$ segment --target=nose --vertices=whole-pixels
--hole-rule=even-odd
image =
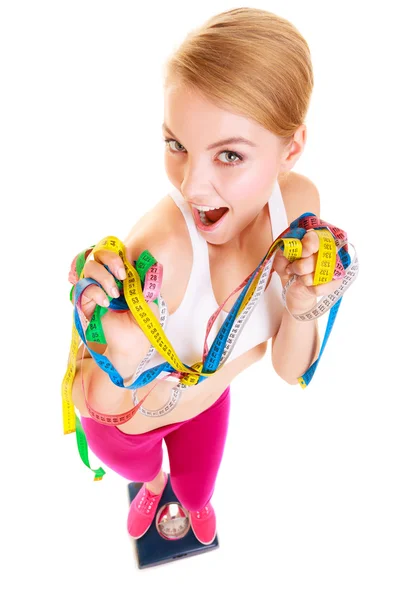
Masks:
[[[214,188],[209,178],[211,174],[207,171],[207,167],[199,160],[195,162],[189,158],[183,168],[183,177],[181,187],[181,192],[186,201],[201,204],[202,200],[206,204],[206,199],[212,197]]]

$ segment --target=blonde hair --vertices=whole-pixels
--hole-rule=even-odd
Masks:
[[[280,137],[284,146],[290,142],[296,130],[305,121],[313,87],[313,72],[309,47],[302,35],[289,21],[263,9],[242,7],[223,12],[212,17],[201,26],[189,33],[182,43],[167,60],[164,67],[164,88],[173,80],[187,88],[196,90],[216,104],[252,119]]]

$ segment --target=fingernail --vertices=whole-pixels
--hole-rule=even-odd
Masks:
[[[125,269],[122,268],[118,270],[119,277],[121,280],[125,278],[126,276]]]
[[[103,301],[103,306],[108,307],[109,307],[110,303],[106,297]]]
[[[286,273],[289,275],[292,274],[292,270],[290,266],[289,265],[286,269]]]
[[[112,287],[111,292],[111,294],[114,298],[118,298],[120,294],[119,293],[119,289],[118,291],[117,287]]]

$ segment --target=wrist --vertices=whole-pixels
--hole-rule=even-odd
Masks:
[[[309,291],[309,289],[298,281],[295,281],[287,287],[288,282],[286,282],[286,289],[285,302],[287,310],[292,315],[299,315],[310,311],[317,305],[318,298],[315,294]]]
[[[316,306],[317,302],[317,298],[313,297],[312,301],[305,301],[297,302],[290,299],[286,298],[286,308],[291,317],[294,318],[293,315],[298,315],[306,313],[311,311]]]

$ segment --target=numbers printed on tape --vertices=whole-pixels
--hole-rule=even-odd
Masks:
[[[300,258],[302,251],[301,240],[307,230],[315,229],[320,241],[314,280],[314,285],[321,285],[334,279],[343,278],[342,284],[335,292],[321,299],[311,311],[293,317],[303,321],[317,318],[337,304],[335,316],[344,292],[355,279],[358,273],[358,262],[356,254],[350,265],[346,232],[321,220],[311,213],[306,213],[293,222],[273,243],[258,267],[229,296],[210,318],[206,328],[202,359],[190,366],[181,361],[164,331],[168,318],[167,306],[161,295],[162,267],[148,251],[143,252],[134,266],[128,262],[122,242],[117,237],[109,236],[74,258],[79,281],[75,284],[74,315],[73,330],[67,370],[62,385],[64,433],[75,432],[75,414],[72,399],[72,386],[76,370],[76,358],[80,338],[100,368],[106,371],[116,385],[132,390],[133,408],[122,415],[103,415],[93,410],[86,401],[89,412],[94,419],[106,425],[115,425],[128,421],[138,410],[147,416],[156,417],[165,415],[175,407],[184,388],[197,384],[221,369],[231,353],[244,326],[267,286],[277,250],[281,249],[289,262]],[[124,381],[107,358],[89,349],[86,342],[86,333],[89,325],[80,308],[80,299],[85,288],[96,281],[83,278],[84,257],[86,261],[100,249],[117,253],[122,259],[127,276],[122,282],[123,299],[111,300],[110,310],[129,310],[150,342],[151,347],[139,365],[129,386],[125,386]],[[149,393],[139,401],[135,390],[155,380],[174,376],[178,381],[165,405],[161,409],[153,410],[145,409],[142,405]],[[207,344],[207,338],[217,317],[230,297],[243,288],[217,334],[210,349]],[[314,373],[332,326],[328,324],[319,357],[299,380],[301,386],[306,388]],[[144,372],[146,365],[155,351],[165,358],[165,363]],[[159,304],[160,316],[159,322],[147,304],[154,300]],[[296,281],[293,276],[284,288],[282,294],[285,306],[287,290]],[[96,473],[97,480],[103,476],[99,469]],[[100,314],[98,331],[102,331]],[[97,328],[90,328],[91,336]]]

